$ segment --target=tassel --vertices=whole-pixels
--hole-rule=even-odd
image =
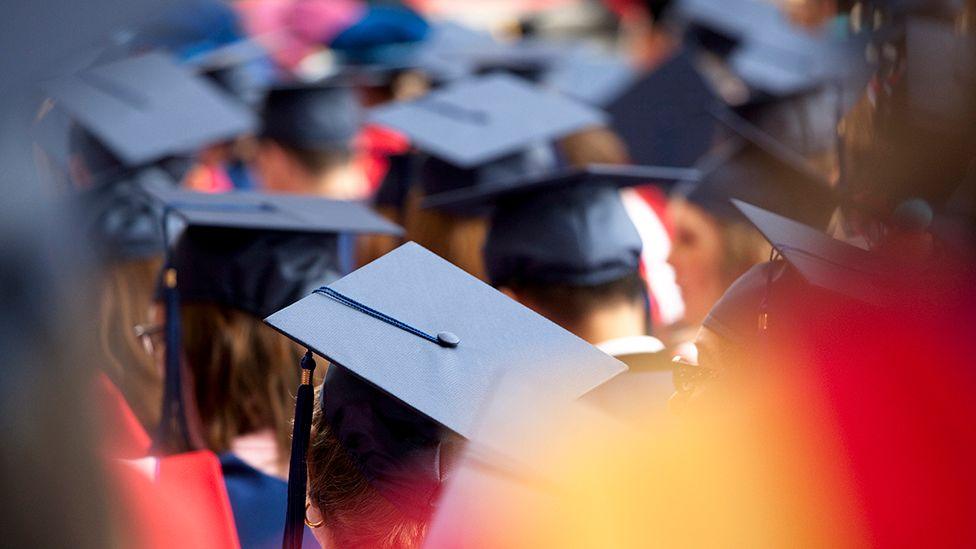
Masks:
[[[179,294],[177,286],[177,272],[173,267],[167,267],[164,271],[163,287],[165,311],[165,374],[164,391],[160,422],[156,434],[152,451],[156,455],[168,455],[193,450],[185,408],[180,358],[181,352],[181,319]]]
[[[309,349],[301,360],[302,378],[297,395],[289,469],[286,519],[282,547],[286,549],[300,549],[303,541],[307,482],[307,453],[309,444],[314,402],[314,389],[312,385],[312,375],[316,366],[312,353]]]

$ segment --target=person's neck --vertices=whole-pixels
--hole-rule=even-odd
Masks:
[[[592,312],[583,320],[570,328],[571,331],[581,338],[594,345],[621,338],[647,335],[646,328],[646,319],[643,311],[638,307],[626,305],[602,308]]]

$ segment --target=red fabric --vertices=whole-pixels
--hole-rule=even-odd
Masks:
[[[135,415],[119,390],[107,376],[100,373],[97,377],[95,391],[95,396],[97,405],[102,414],[102,423],[105,435],[103,441],[106,455],[112,458],[133,459],[144,457],[148,454],[151,443],[151,439]]]
[[[359,153],[357,160],[369,181],[371,193],[376,191],[389,169],[389,156],[396,154],[401,154],[407,151],[410,145],[406,137],[399,133],[386,128],[370,125],[362,129],[356,140],[356,149]]]
[[[124,509],[128,514],[126,524],[134,546],[146,549],[167,548],[196,549],[234,549],[240,547],[232,512],[217,457],[207,450],[162,458],[157,465],[158,476],[155,480],[130,462],[112,461],[109,471]]]

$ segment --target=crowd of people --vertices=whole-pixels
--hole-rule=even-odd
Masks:
[[[970,546],[975,542],[973,322],[976,219],[976,3],[968,1],[718,0],[564,0],[551,2],[304,0],[194,0],[159,7],[59,55],[59,67],[32,81],[30,133],[3,136],[28,143],[43,210],[28,209],[13,191],[0,208],[5,248],[0,264],[7,310],[0,336],[12,370],[3,383],[5,513],[20,525],[4,536],[16,546],[289,548],[768,546]]]

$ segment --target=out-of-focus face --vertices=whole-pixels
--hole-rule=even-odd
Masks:
[[[680,289],[685,305],[685,322],[689,324],[699,324],[724,291],[722,269],[724,253],[721,228],[717,221],[700,207],[677,198],[669,203],[668,212],[674,233],[671,252],[667,260],[674,269],[676,282]]]

